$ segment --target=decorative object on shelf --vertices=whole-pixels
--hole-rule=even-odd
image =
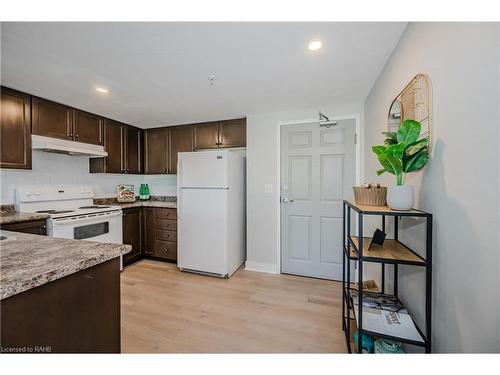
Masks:
[[[428,138],[420,138],[421,128],[421,124],[414,120],[405,120],[399,127],[397,132],[384,132],[386,138],[383,145],[372,146],[372,150],[377,156],[379,161],[383,168],[377,171],[377,175],[381,175],[386,172],[393,174],[396,178],[396,186],[389,186],[387,192],[387,204],[391,209],[405,211],[410,210],[414,204],[414,193],[413,186],[404,184],[405,174],[417,171],[423,168],[429,160],[428,143]]]
[[[117,186],[117,202],[121,203],[128,202],[134,202],[135,200],[135,186],[133,185],[127,185],[121,184]]]
[[[385,236],[386,238],[386,233],[377,228],[375,231],[368,249],[369,250],[371,249],[373,244],[375,244],[381,246],[384,244]]]
[[[362,353],[374,353],[374,341],[373,337],[367,334],[362,334]],[[356,351],[358,351],[357,349],[358,335],[358,331],[355,331],[353,335]]]
[[[139,195],[139,199],[142,200],[149,200],[150,198],[150,193],[148,184],[141,184],[140,186]]]
[[[387,188],[382,186],[379,184],[364,184],[358,187],[354,185],[353,189],[356,203],[364,205],[382,206],[386,205]]]
[[[375,341],[374,346],[374,350],[375,354],[403,354],[405,353],[402,347],[402,343],[400,342],[389,340],[384,338],[380,338],[376,340]]]
[[[422,132],[420,138],[428,138],[428,147],[430,151],[432,144],[431,119],[432,115],[431,86],[430,81],[428,76],[424,74],[418,74],[413,78],[397,96],[391,104],[388,115],[388,132],[396,132],[403,121],[409,119],[415,120],[421,123],[422,127]]]

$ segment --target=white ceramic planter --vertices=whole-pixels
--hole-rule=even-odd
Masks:
[[[412,209],[414,205],[414,190],[412,185],[401,185],[399,186],[389,186],[387,192],[387,204],[390,208],[394,210],[405,211]]]

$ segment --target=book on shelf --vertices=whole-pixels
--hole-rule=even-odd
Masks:
[[[397,297],[367,292],[363,292],[362,302],[363,310],[363,326],[362,328],[369,331],[415,341],[420,342],[424,341],[417,330],[412,318],[405,307]],[[358,300],[358,292],[352,289],[350,293],[354,306],[354,314],[359,327]]]

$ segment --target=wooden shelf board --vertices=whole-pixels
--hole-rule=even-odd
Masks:
[[[363,213],[393,214],[411,215],[416,215],[420,216],[428,214],[427,213],[414,209],[409,210],[407,211],[403,211],[393,210],[386,205],[382,206],[361,205],[352,200],[347,200],[346,202],[353,207],[356,208]]]
[[[366,257],[390,260],[399,261],[416,262],[425,265],[425,262],[403,245],[397,241],[392,239],[386,239],[383,246],[373,245],[369,251],[368,248],[372,238],[367,237],[363,237],[363,247],[362,256]],[[357,254],[356,249],[359,248],[359,240],[357,236],[352,236],[350,237],[356,248],[350,247],[350,256],[357,259]]]

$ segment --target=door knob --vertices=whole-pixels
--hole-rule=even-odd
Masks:
[[[282,201],[284,203],[293,203],[294,201],[293,199],[283,198]]]

